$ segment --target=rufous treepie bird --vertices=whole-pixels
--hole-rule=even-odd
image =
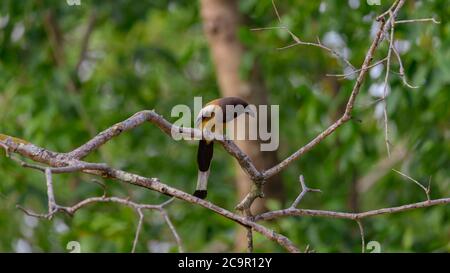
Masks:
[[[195,126],[204,132],[206,130],[216,135],[222,135],[227,122],[230,122],[242,114],[248,114],[253,117],[255,117],[255,113],[248,107],[248,103],[242,99],[237,97],[226,97],[224,98],[216,99],[206,104],[200,111],[195,122]],[[213,155],[213,139],[206,139],[204,138],[199,141],[197,156],[198,170],[197,186],[193,195],[204,200],[207,195],[207,186],[211,162]]]

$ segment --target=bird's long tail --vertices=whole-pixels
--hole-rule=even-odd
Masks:
[[[197,158],[198,168],[198,173],[197,186],[195,191],[193,195],[201,199],[205,199],[207,195],[207,187],[208,179],[210,171],[210,166],[213,155],[213,141],[200,140],[198,148]]]

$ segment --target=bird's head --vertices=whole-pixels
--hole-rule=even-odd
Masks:
[[[255,112],[246,101],[238,97],[226,97],[211,101],[204,106],[199,113],[195,122],[195,126],[198,128],[204,127],[204,124],[214,121],[215,122],[226,123],[234,119],[243,114],[247,114],[252,117],[257,117]]]

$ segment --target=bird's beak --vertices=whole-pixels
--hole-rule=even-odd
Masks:
[[[245,114],[246,113],[250,116],[254,118],[256,118],[256,114],[252,109],[248,108],[246,108],[245,110]]]

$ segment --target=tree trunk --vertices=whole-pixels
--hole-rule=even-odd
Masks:
[[[245,48],[238,39],[237,32],[242,23],[242,18],[238,11],[236,0],[201,0],[201,14],[203,19],[204,31],[209,43],[213,60],[215,65],[217,79],[221,90],[222,96],[236,96],[242,98],[251,104],[258,105],[268,105],[267,92],[259,69],[254,63],[250,74],[247,79],[241,78],[239,74],[241,61],[245,52]],[[260,141],[245,141],[241,140],[235,142],[253,161],[259,170],[266,169],[275,165],[277,161],[276,152],[260,152]],[[248,191],[252,182],[235,161],[236,177],[236,184],[238,192],[238,196],[241,200]],[[274,198],[282,200],[283,194],[283,189],[280,177],[274,176],[266,185],[264,191],[266,198]],[[236,240],[236,250],[245,250],[246,244],[245,229],[241,229],[238,233]],[[253,213],[258,213],[264,210],[264,200],[258,199],[252,207]]]

